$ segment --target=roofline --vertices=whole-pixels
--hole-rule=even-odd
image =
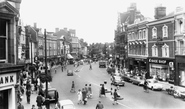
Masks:
[[[151,25],[162,23],[170,21],[173,21],[174,19],[174,15],[166,18],[164,18],[155,20],[147,23],[148,26]]]

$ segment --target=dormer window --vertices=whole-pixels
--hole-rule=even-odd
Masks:
[[[155,27],[153,27],[152,32],[152,38],[157,38],[157,28]]]
[[[165,24],[163,27],[163,37],[168,37],[168,28]]]
[[[141,33],[142,31],[140,29],[139,34],[139,39],[142,39],[142,34]]]

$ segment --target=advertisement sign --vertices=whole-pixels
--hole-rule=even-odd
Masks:
[[[17,82],[16,77],[16,73],[13,73],[9,74],[1,74],[0,77],[0,87],[11,85],[16,84],[16,80]]]

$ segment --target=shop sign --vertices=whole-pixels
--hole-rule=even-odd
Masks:
[[[0,87],[11,85],[16,84],[16,73],[13,74],[13,73],[9,74],[4,74],[0,75]]]
[[[162,64],[167,64],[167,60],[163,59],[149,59],[149,63]]]

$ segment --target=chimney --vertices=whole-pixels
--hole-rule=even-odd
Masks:
[[[64,31],[67,32],[67,28],[64,28]]]
[[[58,32],[59,30],[59,28],[55,28],[55,32]]]
[[[165,7],[161,5],[159,7],[158,5],[155,9],[155,14],[154,18],[157,19],[158,19],[162,18],[166,16],[166,7]]]
[[[34,28],[37,28],[37,23],[34,23]]]

